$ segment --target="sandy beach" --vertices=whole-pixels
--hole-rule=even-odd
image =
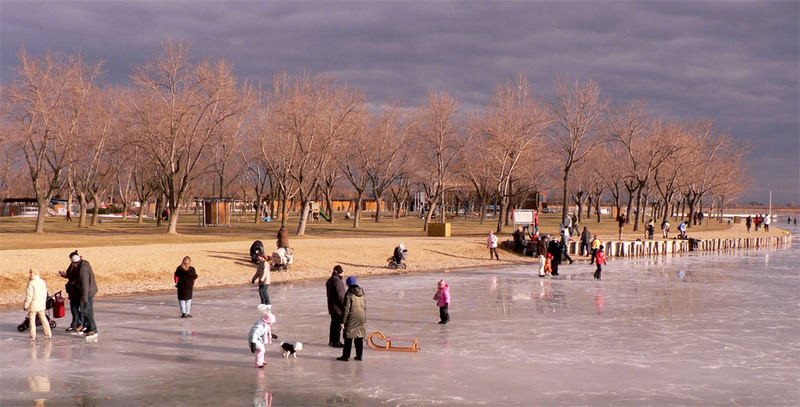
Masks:
[[[295,260],[289,272],[272,272],[272,283],[300,280],[328,278],[334,265],[341,264],[348,275],[373,275],[408,272],[438,271],[460,268],[477,268],[488,265],[536,264],[536,259],[501,250],[502,261],[489,260],[483,236],[452,237],[448,238],[415,236],[387,237],[325,237],[305,236],[291,239],[291,244],[295,251]],[[78,247],[81,255],[90,262],[96,274],[99,288],[98,297],[168,290],[174,289],[172,274],[184,256],[191,256],[198,273],[197,288],[215,287],[248,284],[256,268],[249,263],[248,251],[252,240],[243,237],[241,241],[186,243],[167,243],[106,247]],[[3,271],[0,275],[0,305],[14,305],[22,302],[27,282],[27,270],[32,267],[38,268],[47,282],[49,291],[53,292],[63,288],[65,280],[58,275],[58,270],[64,270],[69,264],[68,255],[74,248],[46,248],[39,249],[1,250]],[[385,260],[400,241],[408,247],[408,269],[403,271],[389,270]],[[698,231],[691,234],[695,238],[734,238],[748,235],[743,224],[734,224],[722,231]],[[782,229],[773,227],[769,235],[785,233]],[[768,236],[764,231],[750,232],[751,236]],[[601,235],[603,241],[617,236]],[[501,241],[510,239],[510,235],[502,234]],[[3,240],[13,238],[11,234],[3,234]],[[625,236],[633,241],[635,235],[631,233]],[[265,239],[265,246],[272,243]]]

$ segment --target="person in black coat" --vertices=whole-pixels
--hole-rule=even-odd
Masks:
[[[590,251],[590,246],[592,237],[587,227],[584,227],[580,239],[581,247],[580,249],[581,255],[589,255]]]
[[[558,275],[558,266],[561,262],[562,257],[561,253],[561,249],[559,244],[555,238],[550,241],[548,245],[547,252],[552,255],[551,264],[552,271],[551,275],[556,276]]]
[[[191,266],[191,258],[187,256],[183,258],[182,264],[177,267],[174,275],[181,314],[181,318],[191,318],[191,303],[193,295],[193,287],[197,276],[195,268]]]
[[[73,265],[78,271],[78,276],[80,295],[81,310],[82,320],[84,325],[85,335],[87,339],[94,339],[98,337],[97,328],[94,316],[93,307],[94,298],[98,291],[94,272],[90,264],[76,253],[70,257]]]
[[[60,276],[68,279],[65,288],[69,299],[72,318],[70,326],[66,330],[67,332],[82,331],[84,325],[82,317],[80,299],[81,295],[80,286],[80,280],[79,271],[76,263],[71,262],[66,271],[59,271]],[[76,256],[80,257],[77,250],[76,250],[69,254],[69,257]]]
[[[329,336],[329,346],[337,348],[344,347],[341,338],[341,329],[343,321],[344,301],[347,289],[342,278],[343,269],[340,265],[336,265],[333,270],[331,277],[327,280],[326,285],[327,301],[329,314],[331,318]]]

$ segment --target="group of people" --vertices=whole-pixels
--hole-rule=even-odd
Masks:
[[[94,273],[90,264],[76,250],[69,254],[70,263],[66,271],[58,271],[60,276],[68,280],[65,287],[69,300],[72,320],[66,332],[83,336],[88,339],[98,338],[97,327],[94,317],[94,298],[98,291]],[[23,309],[28,312],[30,325],[30,340],[36,340],[36,321],[38,317],[43,329],[45,338],[52,338],[52,332],[45,313],[47,306],[47,285],[37,269],[29,269],[29,282],[27,286]]]
[[[568,243],[572,239],[570,228],[565,222],[561,227],[560,238],[551,238],[547,235],[540,235],[534,234],[530,236],[530,244],[527,240],[523,229],[519,226],[513,234],[515,251],[521,251],[530,246],[536,251],[539,261],[539,277],[544,277],[548,275],[559,276],[558,269],[560,264],[564,261],[568,261],[571,265],[574,261],[569,254]],[[580,253],[585,256],[590,255],[590,264],[596,264],[595,278],[601,280],[602,265],[606,264],[606,260],[603,245],[597,234],[592,235],[586,226],[580,234]],[[497,252],[498,238],[491,230],[487,239],[487,246],[490,252],[490,259],[500,259]]]
[[[750,232],[752,226],[755,226],[756,233],[763,224],[764,232],[768,232],[771,221],[771,215],[765,215],[757,214],[753,217],[748,215],[745,221],[746,228],[748,233]],[[796,218],[795,223],[796,225]]]

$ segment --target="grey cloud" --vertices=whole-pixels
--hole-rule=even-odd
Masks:
[[[430,88],[448,91],[461,99],[465,111],[484,105],[496,85],[521,73],[528,75],[537,97],[552,100],[556,76],[597,80],[605,96],[619,102],[646,97],[654,114],[685,119],[713,117],[721,128],[730,128],[734,136],[753,144],[753,173],[764,179],[760,184],[775,190],[778,202],[800,201],[798,155],[800,96],[798,81],[800,53],[800,3],[791,1],[763,2],[648,1],[644,2],[595,1],[587,2],[183,2],[29,2],[0,1],[0,81],[6,82],[16,61],[15,53],[22,45],[35,54],[50,49],[84,53],[88,58],[107,60],[108,81],[127,84],[131,66],[144,62],[167,36],[191,41],[197,58],[225,58],[231,60],[240,76],[269,83],[274,72],[330,74],[364,91],[375,107],[391,99],[406,108],[422,102]],[[768,177],[779,171],[789,177]]]

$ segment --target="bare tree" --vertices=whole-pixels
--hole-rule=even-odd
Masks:
[[[364,147],[369,144],[369,136],[366,130],[366,123],[363,123],[360,131],[355,132],[348,140],[348,144],[345,148],[345,161],[343,165],[342,170],[346,178],[355,190],[356,196],[353,221],[353,228],[359,228],[364,196],[369,184],[369,169],[374,166],[373,161],[376,157],[369,149]]]
[[[431,200],[429,210],[425,218],[423,230],[427,230],[427,226],[436,208],[437,204],[441,203],[441,223],[445,222],[446,218],[444,202],[445,186],[454,172],[452,164],[468,143],[464,140],[464,136],[460,132],[460,126],[455,117],[459,105],[456,99],[449,95],[431,91],[427,103],[420,107],[415,120],[416,125],[413,133],[420,147],[418,157],[420,161],[422,174],[419,178],[424,184],[428,196]]]
[[[665,162],[676,150],[676,143],[671,139],[672,134],[662,120],[651,121],[646,114],[646,104],[642,101],[634,101],[620,110],[614,110],[609,121],[610,138],[621,145],[626,153],[625,165],[628,170],[628,177],[634,182],[636,194],[636,218],[634,222],[634,231],[638,230],[639,223],[645,212],[642,208],[642,201],[643,193],[657,168]]]
[[[211,162],[211,170],[216,176],[219,188],[217,196],[221,198],[229,198],[228,188],[238,177],[245,168],[240,162],[230,159],[239,155],[243,140],[243,128],[250,118],[250,110],[256,101],[254,97],[256,91],[246,82],[236,96],[237,109],[240,113],[225,121],[219,125],[212,138],[209,150],[209,158]]]
[[[301,203],[301,214],[296,235],[304,235],[310,207],[311,198],[320,182],[320,172],[328,167],[329,162],[334,158],[343,140],[357,128],[364,106],[364,98],[362,94],[346,87],[338,86],[329,78],[314,78],[304,75],[294,81],[286,74],[276,76],[274,84],[275,89],[271,108],[272,125],[275,141],[281,145],[276,157],[268,161],[284,196],[284,208],[290,197],[299,196]],[[285,215],[282,220],[285,224]]]
[[[577,164],[585,158],[600,141],[599,132],[607,102],[600,100],[598,85],[592,79],[582,84],[578,82],[571,83],[559,80],[557,84],[558,101],[554,108],[554,112],[558,126],[552,134],[552,139],[555,151],[559,156],[563,171],[562,198],[562,223],[568,215],[567,211],[569,184],[569,174],[573,166]]]
[[[690,129],[692,142],[692,147],[687,158],[689,169],[685,175],[684,197],[689,208],[689,217],[693,216],[697,208],[698,203],[706,196],[732,182],[728,175],[732,173],[741,175],[743,158],[747,150],[745,146],[738,145],[727,132],[718,133],[711,120],[702,120],[692,124]]]
[[[3,94],[7,122],[4,131],[11,135],[15,148],[24,158],[39,210],[34,232],[41,233],[44,229],[44,221],[51,197],[63,184],[62,175],[69,164],[71,140],[78,137],[81,121],[86,113],[88,100],[94,88],[96,80],[101,73],[101,63],[87,64],[80,55],[63,56],[56,53],[48,53],[42,58],[29,57],[23,48],[19,53],[20,65],[15,70],[18,75]]]
[[[157,165],[166,201],[171,213],[168,233],[177,233],[179,207],[190,184],[199,176],[204,165],[204,154],[214,136],[223,124],[241,112],[242,106],[237,102],[236,81],[229,63],[223,60],[212,63],[207,61],[196,65],[189,62],[189,44],[168,40],[163,43],[163,52],[150,61],[136,68],[132,78],[136,86],[141,90],[135,109],[135,119],[139,122],[141,130],[136,141]]]
[[[457,172],[473,186],[476,198],[480,203],[480,208],[479,221],[482,225],[485,222],[486,210],[488,206],[489,200],[496,190],[496,178],[494,172],[494,168],[491,164],[487,149],[482,148],[473,148],[465,150],[465,159],[461,161]]]
[[[471,127],[476,128],[488,153],[496,181],[495,190],[500,200],[500,216],[498,216],[497,233],[501,233],[503,229],[503,219],[508,211],[511,188],[511,180],[515,173],[521,160],[531,150],[541,144],[544,132],[551,122],[551,114],[533,97],[526,77],[520,75],[515,83],[508,82],[498,86],[491,100],[486,113],[474,119]]]
[[[396,105],[384,110],[382,114],[369,128],[368,143],[361,147],[375,156],[369,161],[373,164],[367,168],[367,177],[369,178],[376,204],[376,214],[375,221],[380,222],[381,217],[383,196],[386,189],[396,181],[401,174],[409,157],[410,148],[407,144],[410,138],[410,132],[413,126],[409,119],[403,116]]]

